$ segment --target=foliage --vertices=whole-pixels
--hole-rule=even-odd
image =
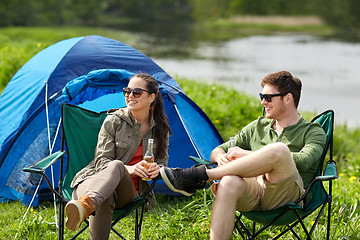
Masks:
[[[189,0],[190,5],[193,7],[192,17],[197,20],[202,20],[210,18],[218,18],[227,17],[235,15],[303,15],[312,15],[316,14],[315,10],[317,5],[311,0],[296,1],[274,0],[270,1],[262,0],[213,0],[209,1],[193,0]]]
[[[356,0],[317,0],[319,7],[318,12],[320,16],[324,19],[330,24],[345,30],[355,29],[360,30],[360,11],[359,2]]]
[[[117,19],[120,18],[131,19],[135,21],[147,22],[152,21],[178,21],[182,22],[187,21],[191,18],[197,22],[212,19],[225,18],[238,15],[279,15],[302,16],[314,15],[322,18],[331,25],[341,28],[350,29],[359,29],[360,25],[360,10],[357,0],[295,0],[291,1],[281,0],[209,0],[205,1],[201,0],[154,0],[150,1],[142,0],[125,0],[121,1],[109,0],[62,0],[64,1],[48,0],[29,1],[25,0],[4,0],[0,2],[0,26],[45,26],[71,24],[71,25],[78,24],[90,26],[99,26],[109,23],[109,18]]]
[[[298,16],[307,16],[311,15],[320,17],[327,22],[327,23],[340,29],[355,29],[359,30],[360,26],[360,10],[357,0],[296,0],[292,1],[280,0],[212,0],[208,1],[196,0],[188,0],[189,4],[192,8],[191,17],[197,21],[202,21],[212,19],[226,18],[239,15],[259,15],[266,16],[275,15]]]
[[[137,19],[141,19],[147,21],[166,21],[170,20],[174,21],[187,19],[188,17],[187,11],[188,7],[185,0],[170,1],[168,0],[156,0],[148,1],[140,0],[136,1],[133,0],[129,1],[109,1],[106,11],[111,14],[115,14]]]
[[[360,142],[357,140],[360,139],[360,129],[350,129],[345,125],[341,126],[337,125],[334,132],[334,157],[337,162],[342,169],[347,169],[343,172],[348,176],[358,176],[360,171]]]
[[[192,81],[184,79],[176,79],[182,87],[184,92],[194,101],[199,104],[202,109],[210,118],[222,136],[224,140],[228,140],[230,136],[234,136],[238,131],[251,121],[262,115],[262,107],[259,100],[249,96],[244,93],[240,93],[231,88],[216,84],[196,83],[196,84]]]
[[[71,25],[78,24],[89,26],[99,26],[103,15],[112,16],[131,17],[135,19],[141,19],[145,21],[152,20],[168,20],[172,19],[186,18],[188,7],[185,0],[169,1],[171,0],[155,0],[151,1],[137,0],[116,1],[112,0],[65,0],[61,1],[51,0],[40,0],[36,1],[18,0],[5,0],[0,2],[0,26],[45,26],[71,24]]]
[[[66,0],[62,1],[50,0],[29,1],[25,0],[6,0],[0,2],[0,18],[4,20],[0,22],[0,26],[35,26],[58,25],[69,23],[78,23],[93,26],[97,24],[97,21],[100,15],[103,12],[104,0],[90,0],[84,1]]]
[[[69,38],[95,34],[115,39],[116,40],[128,42],[128,44],[134,43],[137,35],[132,35],[122,32],[107,29],[80,27],[57,27],[56,29],[50,28],[40,27],[11,27],[9,28],[2,28],[0,34],[0,93],[18,70],[31,58],[37,53],[47,47],[59,41]]]
[[[4,37],[0,34],[0,93],[7,83],[23,64],[29,60],[34,54],[43,49],[47,45],[40,43],[42,42],[25,41],[21,43],[13,43],[9,44],[11,40],[10,38]]]

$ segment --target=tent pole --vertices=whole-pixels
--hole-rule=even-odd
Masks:
[[[187,135],[189,138],[198,156],[199,157],[201,158],[202,157],[199,152],[191,136],[188,131],[188,129],[187,129],[181,116],[176,105],[174,103],[174,107],[176,111],[183,126],[185,130]]]

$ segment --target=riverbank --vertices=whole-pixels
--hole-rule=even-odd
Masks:
[[[276,15],[270,16],[259,16],[247,15],[244,15],[240,16],[236,16],[229,18],[229,20],[237,23],[244,24],[254,24],[269,25],[292,26],[322,26],[322,27],[326,26],[325,22],[320,18],[315,16],[297,16],[299,17],[289,16]]]
[[[206,34],[207,38],[217,40],[228,40],[240,37],[258,35],[264,35],[273,34],[277,32],[298,33],[310,34],[323,37],[331,37],[335,35],[335,30],[318,17],[312,16],[300,16],[296,17],[288,16],[257,16],[246,15],[242,16],[236,16],[228,18],[222,18],[208,21],[196,24],[196,29],[203,34],[203,32]]]

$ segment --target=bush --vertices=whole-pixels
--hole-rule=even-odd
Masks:
[[[230,136],[233,136],[246,125],[257,118],[262,115],[263,108],[258,99],[250,96],[242,92],[240,92],[228,87],[216,84],[207,84],[184,79],[177,79],[183,90],[210,118],[218,130],[225,141],[229,139]]]

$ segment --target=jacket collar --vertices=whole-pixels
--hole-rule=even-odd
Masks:
[[[124,108],[114,109],[112,109],[108,110],[108,115],[114,115],[122,119],[132,126],[136,125],[134,124],[139,124],[139,123],[132,115],[130,110],[125,107]],[[150,116],[150,128],[153,128],[156,124],[152,114]]]

